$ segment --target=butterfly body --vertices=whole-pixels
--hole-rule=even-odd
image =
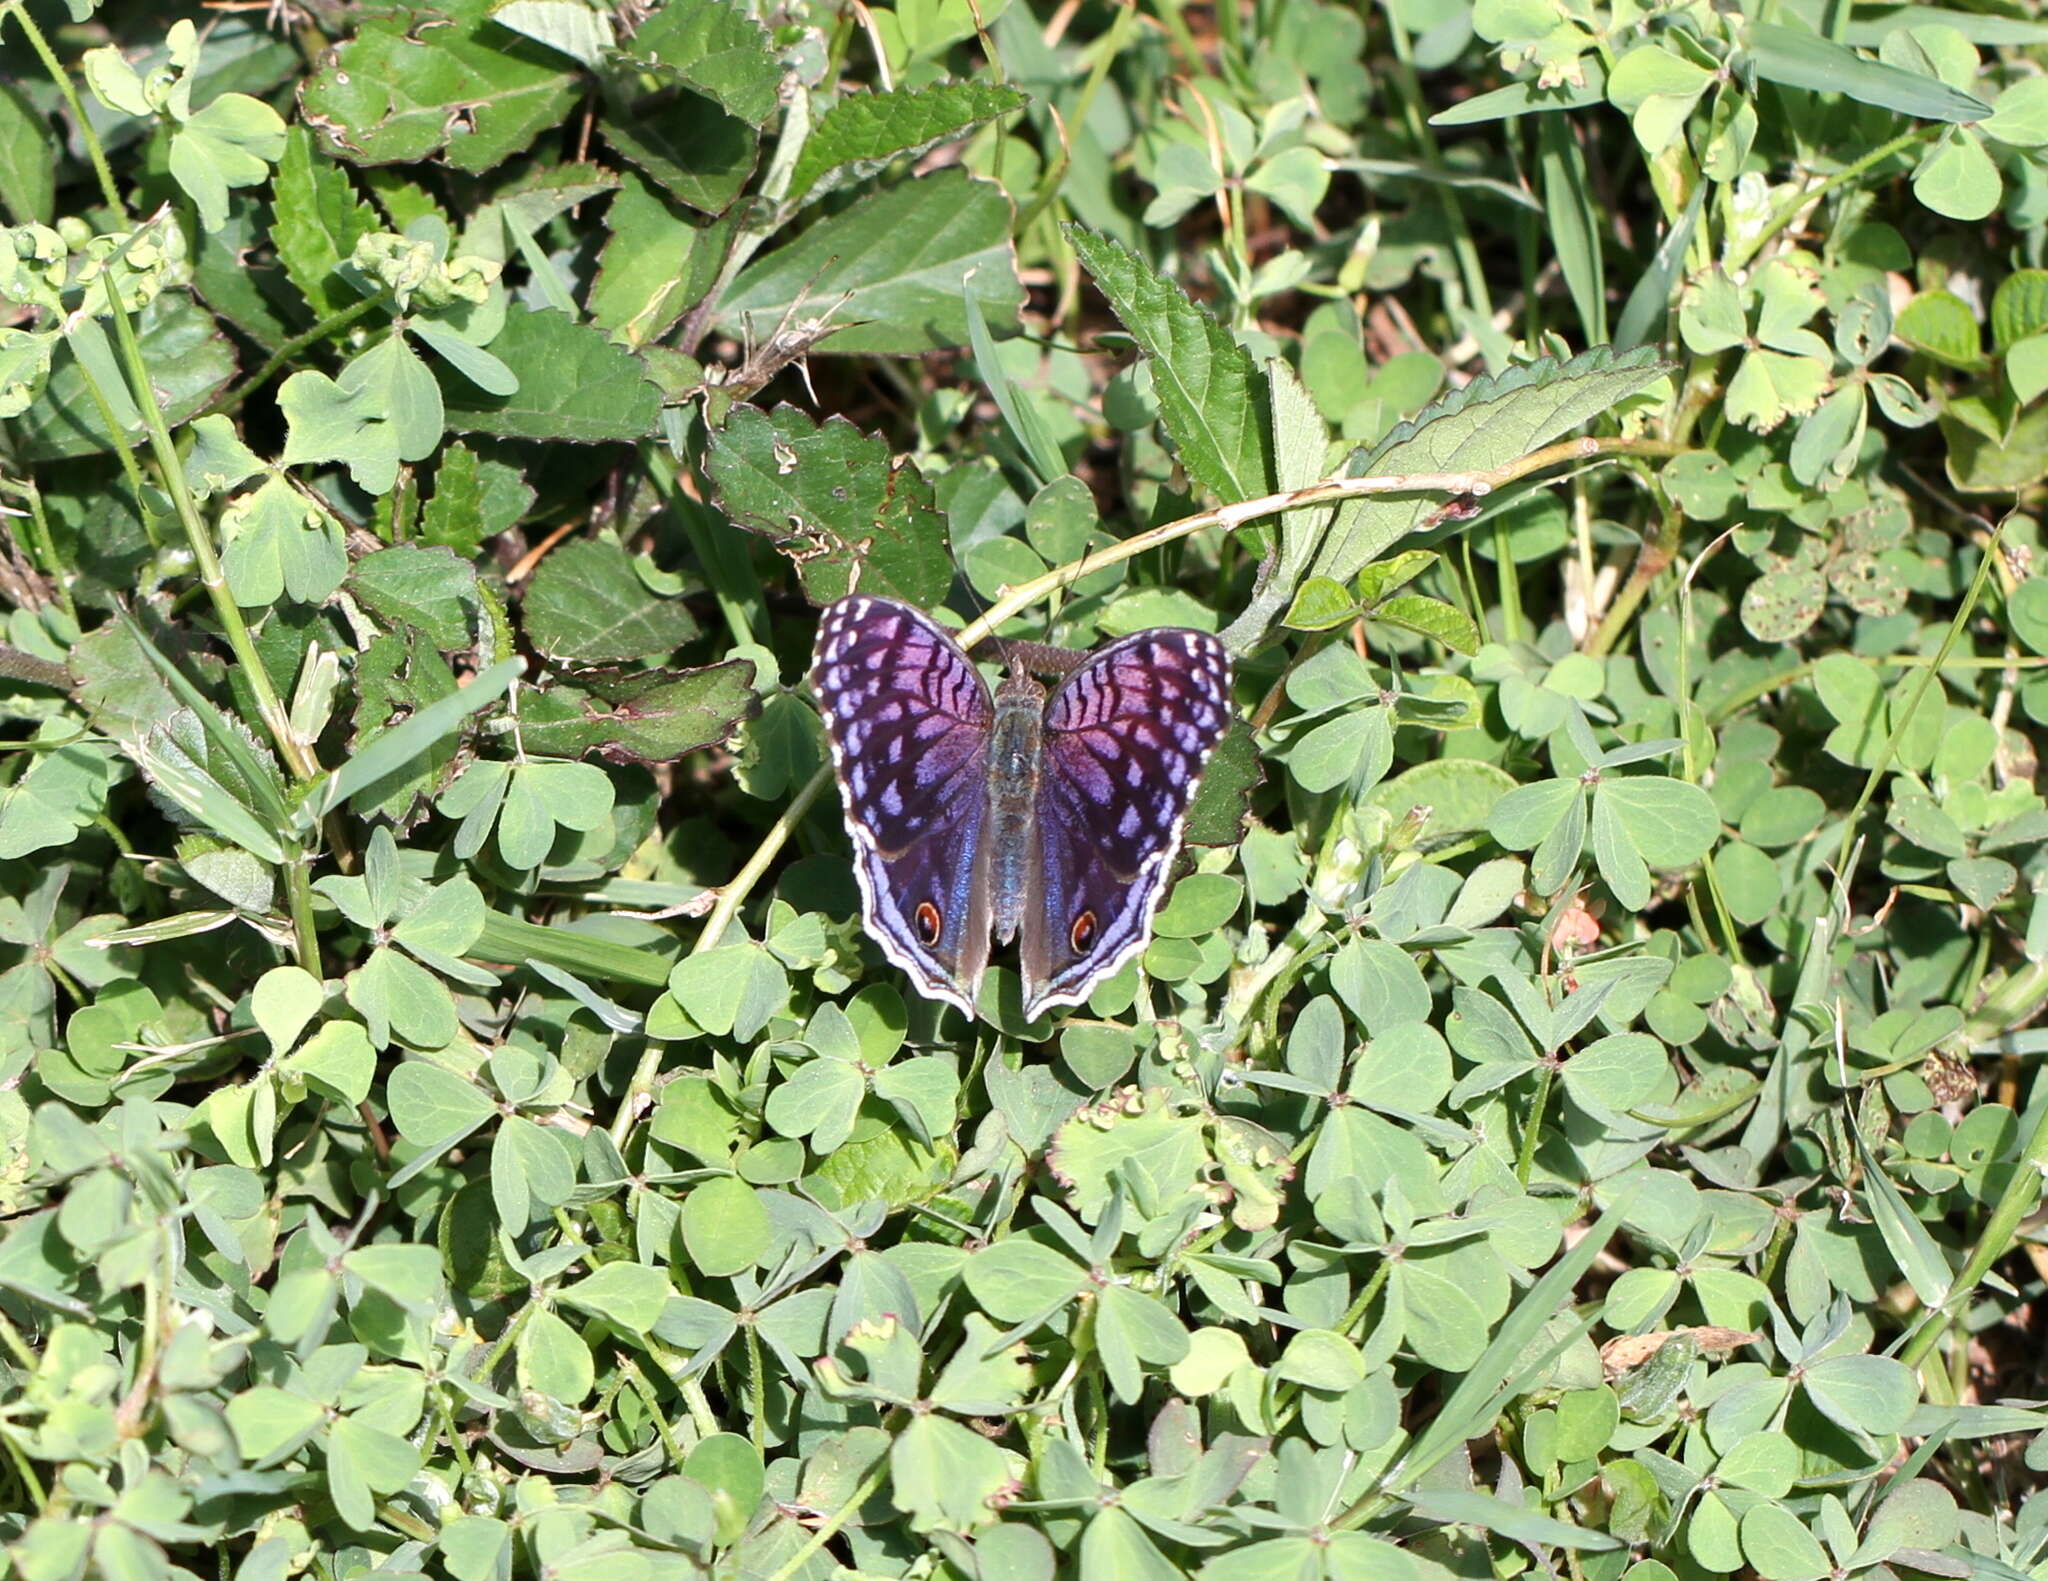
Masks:
[[[828,607],[820,623],[813,682],[833,751],[868,931],[921,992],[972,1013],[992,941],[1018,939],[1028,1018],[1057,1005],[1078,1003],[1144,945],[1203,767],[1230,723],[1229,658],[1216,637],[1169,627],[1128,636],[1084,658],[1050,694],[1026,672],[1014,670],[993,696],[972,662],[945,630],[915,607],[857,594]]]
[[[1021,922],[1030,873],[1035,863],[1036,812],[1043,767],[1043,729],[1044,689],[1028,676],[1012,676],[999,688],[989,742],[987,839],[992,930],[997,941],[1006,944],[1015,938]]]

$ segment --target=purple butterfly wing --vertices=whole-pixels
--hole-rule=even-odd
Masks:
[[[1230,723],[1230,662],[1222,642],[1207,633],[1157,628],[1125,638],[1093,654],[1058,687],[1045,706],[1044,759],[1036,831],[1036,887],[1022,919],[1021,954],[1028,1014],[1083,1001],[1096,985],[1143,947],[1202,773]]]
[[[869,933],[922,992],[972,1013],[990,947],[986,856],[981,835],[986,807],[988,738],[993,715],[987,685],[951,636],[923,612],[892,600],[854,594],[827,607],[821,619],[811,680],[832,748]]]

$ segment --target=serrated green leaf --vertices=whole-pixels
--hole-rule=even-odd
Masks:
[[[1146,353],[1164,425],[1191,477],[1204,489],[1228,503],[1268,494],[1274,486],[1265,390],[1251,359],[1222,326],[1117,241],[1069,226],[1068,238],[1121,322]]]
[[[955,168],[884,189],[809,227],[795,241],[763,256],[741,272],[721,301],[717,322],[729,335],[766,334],[785,320],[814,316],[845,327],[825,336],[816,352],[908,354],[966,343],[963,295],[970,290],[992,330],[1014,324],[1023,295],[1010,243],[1011,206],[1000,190]]]

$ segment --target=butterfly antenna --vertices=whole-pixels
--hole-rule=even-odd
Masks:
[[[1015,675],[1063,675],[1078,667],[1086,655],[1059,647],[1047,641],[1006,638],[991,632],[989,639],[994,645],[1006,670]],[[977,615],[986,615],[990,606],[980,596],[963,572],[960,580]],[[1047,610],[1045,636],[1051,638],[1052,614]]]
[[[962,565],[958,571],[958,581],[977,620],[986,614],[990,606],[979,594]],[[1009,643],[992,631],[987,640],[993,644],[1007,667],[1010,659]]]

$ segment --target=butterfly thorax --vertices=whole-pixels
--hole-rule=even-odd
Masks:
[[[1033,844],[1034,820],[1042,768],[1044,688],[1027,675],[1011,675],[997,689],[988,753],[988,832],[989,892],[994,937],[1006,943],[1015,936],[1028,890],[1027,875]]]

